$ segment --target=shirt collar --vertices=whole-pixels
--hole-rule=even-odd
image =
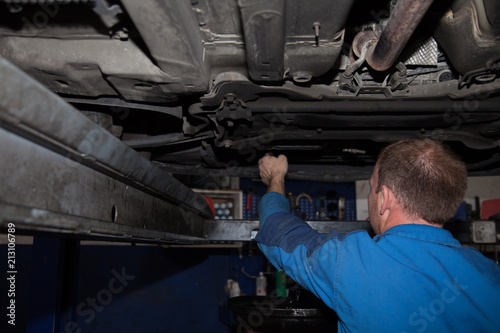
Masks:
[[[437,243],[452,246],[460,247],[461,245],[458,240],[455,239],[449,231],[441,228],[427,225],[413,224],[403,224],[392,227],[387,230],[382,234],[375,236],[374,240],[377,242],[382,238],[391,235],[414,239],[429,242]]]

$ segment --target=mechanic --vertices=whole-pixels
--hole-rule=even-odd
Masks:
[[[306,223],[290,213],[288,201],[285,196],[285,178],[288,168],[287,158],[283,155],[276,157],[268,155],[259,160],[260,176],[269,189],[260,202],[260,230],[256,237],[260,248],[277,269],[282,269],[303,287],[313,292],[338,314],[340,332],[500,332],[500,267],[473,248],[463,247],[442,225],[453,217],[463,199],[466,190],[467,174],[465,166],[446,145],[428,139],[407,139],[393,144],[381,152],[370,180],[370,191],[368,199],[370,224],[377,235],[372,239],[365,230],[343,234],[333,231],[328,234],[319,234]]]

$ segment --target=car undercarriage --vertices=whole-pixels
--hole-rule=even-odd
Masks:
[[[0,55],[11,62],[158,166],[174,174],[254,177],[258,175],[257,160],[266,153],[286,154],[290,162],[289,178],[310,180],[347,181],[368,178],[380,150],[389,143],[408,137],[423,136],[446,142],[466,161],[470,175],[498,174],[500,170],[500,78],[500,4],[496,0],[412,1],[362,0],[334,1],[276,0],[107,1],[103,0],[41,1],[3,0],[0,4]]]
[[[256,331],[315,331],[339,328],[337,314],[328,313],[328,325],[302,304],[308,296],[282,271],[275,272],[255,241],[260,228],[259,203],[270,188],[260,180],[258,162],[264,154],[285,154],[289,160],[285,194],[292,213],[326,238],[307,233],[316,242],[361,230],[374,238],[373,204],[370,178],[380,152],[388,145],[404,138],[425,137],[444,142],[465,161],[469,176],[495,176],[475,178],[455,216],[443,226],[460,244],[470,245],[498,261],[500,161],[500,0],[0,0],[0,233],[7,236],[1,243],[9,259],[4,291],[9,289],[8,324],[14,323],[17,305],[18,329],[33,332],[70,332],[227,331],[231,328]],[[261,294],[264,271],[283,292],[277,303],[261,307],[250,295],[251,305],[230,303],[227,296]],[[418,311],[443,312],[446,290],[435,288],[438,303],[422,304]],[[287,318],[276,305],[286,305]],[[354,247],[341,247],[346,254]],[[424,194],[430,189],[417,185]]]

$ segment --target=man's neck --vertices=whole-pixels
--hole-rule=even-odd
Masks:
[[[382,231],[383,234],[386,230],[387,230],[398,225],[412,224],[425,225],[441,228],[443,227],[443,226],[439,224],[431,223],[422,219],[414,219],[406,217],[402,217],[399,219],[392,219],[386,223]]]

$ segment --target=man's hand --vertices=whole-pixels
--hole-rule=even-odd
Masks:
[[[288,170],[288,162],[286,156],[280,155],[277,157],[271,156],[270,154],[266,154],[264,157],[259,160],[259,164],[260,176],[264,184],[268,185],[268,192],[274,191],[280,193],[284,194],[284,182],[285,176]]]

